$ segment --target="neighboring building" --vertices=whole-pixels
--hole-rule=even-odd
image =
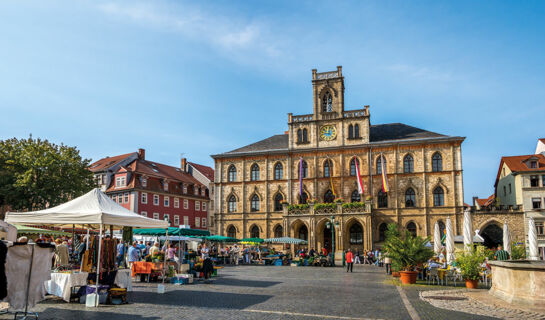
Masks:
[[[393,222],[420,236],[432,236],[435,221],[445,222],[447,217],[451,217],[457,234],[461,233],[463,203],[462,159],[461,148],[464,137],[443,135],[399,123],[371,125],[369,107],[345,112],[344,99],[344,78],[340,66],[336,71],[320,73],[312,71],[313,97],[313,113],[302,115],[288,114],[288,131],[232,151],[211,156],[215,159],[215,179],[216,225],[220,234],[240,238],[257,236],[261,238],[287,236],[307,239],[309,248],[331,248],[333,239],[330,224],[331,216],[335,221],[335,244],[337,251],[349,248],[369,249],[382,245],[387,224]],[[305,208],[288,207],[285,202],[289,204],[333,202],[337,197],[346,202],[359,202],[353,207],[339,205],[327,207],[320,206]],[[360,197],[356,182],[356,160],[358,162],[365,192]],[[382,192],[381,161],[385,162],[389,192]],[[300,172],[304,184],[299,184]]]
[[[168,220],[173,227],[185,225],[198,229],[208,229],[208,214],[209,194],[208,186],[200,182],[184,170],[183,159],[180,168],[170,166],[146,160],[144,148],[139,150],[135,157],[131,154],[101,159],[90,165],[90,170],[94,172],[99,184],[112,199],[131,211],[151,218]]]
[[[538,142],[536,148],[535,154],[541,154],[545,155],[545,138],[541,138],[543,139],[538,139]]]
[[[217,235],[217,230],[215,230],[214,217],[214,170],[210,167],[198,164],[192,162],[188,162],[185,158],[182,161],[182,167],[186,168],[187,172],[204,185],[208,186],[209,190],[209,195],[210,201],[208,207],[208,229]]]

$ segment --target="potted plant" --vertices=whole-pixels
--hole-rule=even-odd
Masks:
[[[466,282],[466,287],[472,289],[478,288],[478,281],[480,278],[481,266],[486,257],[485,251],[483,246],[477,246],[470,251],[460,251],[457,255],[456,262],[459,267],[461,271],[462,277]]]
[[[430,239],[417,236],[413,236],[410,232],[406,231],[402,233],[397,229],[397,225],[391,223],[388,227],[387,236],[385,244],[385,248],[392,259],[392,267],[398,267],[402,284],[412,284],[416,283],[417,272],[416,269],[418,265],[424,263],[434,255],[433,250],[426,246]]]

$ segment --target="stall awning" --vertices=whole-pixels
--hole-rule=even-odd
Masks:
[[[258,244],[263,243],[264,240],[260,238],[245,238],[239,241],[242,243],[245,244]]]
[[[43,229],[25,226],[19,225],[14,225],[17,229],[18,234],[41,234],[48,235],[67,236],[71,236],[72,234],[67,232],[59,231],[55,230]]]
[[[301,239],[286,237],[282,237],[278,238],[272,238],[264,239],[264,242],[267,243],[273,243],[292,244],[305,244],[308,242],[306,241]]]
[[[183,229],[172,227],[167,228],[155,228],[137,229],[132,232],[136,235],[160,236],[165,236],[168,228],[168,235],[175,236],[208,236],[210,235],[209,231],[204,230],[192,229]]]
[[[211,235],[213,236],[208,236],[202,237],[203,239],[214,242],[239,242],[239,240],[235,238],[225,236],[215,235]]]

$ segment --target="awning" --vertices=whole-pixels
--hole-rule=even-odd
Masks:
[[[243,244],[258,244],[263,243],[264,240],[260,238],[245,238],[239,241]]]
[[[168,229],[168,236],[208,236],[210,235],[209,231],[204,230],[179,228],[173,227],[167,228],[152,228],[136,229],[132,232],[136,235],[160,236],[165,236]]]
[[[239,242],[240,240],[231,237],[216,235],[211,235],[213,236],[209,236],[201,237],[205,240],[211,241],[214,242]]]
[[[307,244],[307,241],[305,240],[295,238],[285,237],[281,237],[279,238],[272,238],[264,239],[264,243],[273,243],[292,244]]]
[[[67,232],[59,231],[55,230],[43,229],[25,226],[19,225],[15,225],[18,234],[43,234],[48,235],[67,236],[71,236],[72,234]]]

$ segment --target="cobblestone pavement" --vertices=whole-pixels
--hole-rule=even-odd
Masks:
[[[134,283],[133,292],[129,294],[130,304],[118,306],[101,306],[97,308],[87,308],[83,305],[73,303],[69,304],[57,299],[48,299],[35,307],[40,314],[40,319],[76,319],[81,320],[128,319],[145,320],[168,319],[342,319],[350,320],[363,319],[412,319],[396,287],[385,279],[384,269],[372,266],[355,266],[354,273],[347,273],[342,268],[238,266],[220,269],[220,276],[209,283],[198,282],[192,285],[167,285],[167,292],[163,294],[156,294],[157,284]],[[495,319],[466,313],[447,310],[435,307],[419,298],[419,292],[427,287],[401,287],[416,312],[416,319]],[[12,315],[0,315],[0,319],[14,319]]]

